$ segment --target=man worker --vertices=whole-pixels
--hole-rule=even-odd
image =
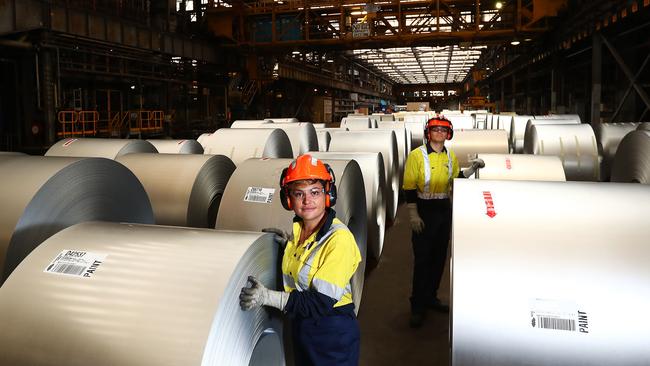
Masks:
[[[412,241],[414,257],[414,264],[412,284],[410,326],[416,328],[422,325],[428,308],[447,313],[450,307],[439,300],[437,293],[446,262],[452,219],[450,192],[453,178],[468,178],[478,169],[484,167],[484,162],[480,159],[473,159],[471,167],[461,171],[455,153],[445,147],[444,142],[453,138],[453,124],[446,118],[440,115],[429,119],[425,127],[425,144],[411,151],[408,156],[405,167],[403,183],[409,215],[410,226],[412,230]]]

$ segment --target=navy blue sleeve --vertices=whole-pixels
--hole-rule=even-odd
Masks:
[[[409,203],[416,203],[417,201],[417,190],[413,189],[415,190],[405,190],[406,202]]]
[[[314,290],[302,291],[293,290],[290,294],[289,298],[285,307],[284,311],[290,315],[305,318],[313,318],[317,319],[330,313],[337,301],[335,299]]]

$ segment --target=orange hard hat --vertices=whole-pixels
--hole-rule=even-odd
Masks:
[[[313,179],[318,180],[322,180],[328,182],[333,182],[334,179],[331,173],[331,170],[322,162],[318,159],[307,154],[300,156],[294,160],[286,170],[282,177],[281,185],[284,186],[291,182],[302,180],[309,180]]]
[[[428,120],[425,129],[425,137],[428,141],[428,132],[430,128],[435,127],[444,127],[448,129],[447,140],[451,140],[453,137],[453,126],[450,120],[442,115],[438,115]]]

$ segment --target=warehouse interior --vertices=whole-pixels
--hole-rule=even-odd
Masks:
[[[0,365],[294,365],[287,316],[263,306],[251,313],[240,311],[238,296],[250,273],[269,286],[282,289],[282,250],[264,228],[291,230],[294,213],[284,205],[283,169],[307,153],[331,166],[337,190],[336,215],[351,231],[363,257],[349,283],[360,328],[360,365],[649,365],[649,320],[634,317],[650,306],[650,249],[643,231],[650,216],[650,0],[338,0],[0,0],[0,272],[0,330]],[[413,259],[411,218],[404,186],[406,161],[429,145],[429,120],[444,117],[453,126],[444,146],[456,155],[461,174],[479,159],[484,164],[465,179],[448,176],[453,216],[448,255],[438,295],[450,312],[428,311],[422,327],[409,327]],[[85,253],[91,262],[73,262],[65,252]]]

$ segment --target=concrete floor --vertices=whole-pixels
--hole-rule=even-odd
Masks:
[[[426,365],[447,366],[449,362],[449,315],[430,310],[423,326],[418,329],[411,329],[408,324],[410,313],[409,299],[411,288],[412,264],[411,232],[408,221],[408,211],[403,203],[399,208],[396,223],[387,230],[383,251],[379,264],[366,276],[362,302],[358,316],[361,332],[361,346],[360,365],[380,366],[385,365]],[[443,302],[449,303],[449,265],[447,265],[438,295]]]

